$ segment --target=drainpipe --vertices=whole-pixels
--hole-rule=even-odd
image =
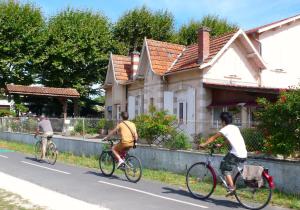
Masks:
[[[126,105],[125,110],[127,113],[128,111],[128,85],[125,85],[125,93],[126,103],[125,107]]]

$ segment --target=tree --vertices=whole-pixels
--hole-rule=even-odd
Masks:
[[[275,154],[281,154],[285,156],[288,156],[300,151],[300,89],[295,89],[281,92],[279,99],[274,103],[272,103],[263,98],[258,100],[258,103],[264,108],[257,112],[258,119],[260,122],[260,128],[264,131],[266,140],[266,147],[270,153]]]
[[[40,35],[42,33],[45,23],[39,8],[37,8],[30,4],[21,4],[17,1],[0,1],[0,88],[4,87],[6,83],[30,84],[33,82],[34,66],[36,59],[36,54],[41,44]]]
[[[119,18],[113,29],[114,38],[120,42],[125,44],[129,53],[135,48],[140,51],[145,37],[154,39],[162,41],[169,41],[172,39],[174,31],[174,18],[172,14],[167,11],[159,10],[161,11],[153,12],[146,7],[141,7],[129,11]]]
[[[205,26],[211,29],[211,33],[210,31],[211,36],[218,36],[238,29],[238,26],[234,24],[230,23],[225,19],[219,18],[218,16],[208,15],[203,17],[200,21],[196,21],[192,20],[187,24],[183,25],[179,30],[178,34],[177,35],[177,42],[184,45],[189,45],[197,42],[197,32],[200,27]]]
[[[70,87],[75,88],[78,90],[82,97],[87,97],[91,94],[95,94],[95,91],[92,87],[93,84],[102,83],[105,77],[108,61],[108,55],[110,51],[115,52],[118,46],[113,40],[109,22],[105,16],[99,13],[93,13],[89,11],[82,11],[70,9],[66,9],[54,17],[50,18],[44,37],[45,47],[44,52],[40,59],[40,72],[39,76],[41,83],[47,86],[62,87]]]

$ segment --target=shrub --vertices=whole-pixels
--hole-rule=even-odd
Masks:
[[[150,107],[149,112],[149,114],[138,115],[134,121],[136,124],[138,133],[140,137],[141,138],[146,140],[149,145],[153,144],[155,140],[161,137],[167,136],[173,133],[175,129],[172,125],[176,122],[176,117],[172,115],[168,115],[167,111],[157,111],[155,107]]]
[[[83,119],[78,119],[75,124],[74,129],[75,132],[79,133],[83,133]]]
[[[107,120],[105,123],[104,129],[105,128],[106,130],[110,130],[114,128],[114,122],[111,120]]]
[[[107,119],[103,118],[99,120],[98,125],[98,129],[104,129],[104,128],[106,124],[106,120]]]
[[[23,125],[22,125],[25,132],[34,132],[37,126],[37,120],[33,118],[27,118],[23,123]]]
[[[2,109],[4,110],[0,110],[0,117],[9,116],[15,116],[15,113],[7,109]]]
[[[247,149],[248,152],[253,151],[262,151],[260,152],[266,151],[265,144],[265,139],[263,134],[259,129],[253,128],[246,128],[241,131],[243,138],[244,138]]]
[[[189,141],[189,139],[184,133],[181,133],[173,135],[172,136],[164,145],[166,147],[170,149],[190,149],[192,145],[191,144]]]
[[[260,122],[259,126],[264,133],[266,140],[266,145],[269,151],[275,154],[280,154],[285,156],[285,157],[293,154],[300,150],[300,89],[294,89],[290,90],[281,92],[278,100],[274,103],[271,102],[264,98],[258,99],[258,104],[262,106],[262,109],[257,112],[256,116]]]

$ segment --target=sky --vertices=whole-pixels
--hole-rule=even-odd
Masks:
[[[217,15],[228,20],[230,22],[238,25],[244,30],[259,26],[278,20],[298,14],[300,14],[300,0],[29,0],[18,0],[23,3],[30,2],[39,7],[40,7],[44,15],[48,18],[68,7],[79,9],[88,9],[97,12],[103,12],[112,22],[116,22],[120,16],[130,9],[145,5],[154,11],[163,9],[173,13],[175,20],[175,26],[177,29],[183,24],[188,23],[191,19],[198,20],[205,15],[210,14]]]

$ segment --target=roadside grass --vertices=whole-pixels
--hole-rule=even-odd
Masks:
[[[43,210],[43,208],[33,205],[26,200],[22,199],[20,196],[6,191],[2,189],[0,189],[0,209],[5,210]]]
[[[185,174],[179,174],[167,171],[161,170],[156,170],[148,169],[144,168],[142,178],[148,180],[156,181],[170,185],[176,186],[183,190],[186,190]],[[82,166],[99,170],[98,157],[96,156],[77,156],[70,153],[62,153],[62,152],[58,154],[58,161],[69,164]],[[270,203],[273,205],[291,208],[294,209],[300,209],[300,195],[291,195],[275,190],[273,191],[272,199]],[[12,150],[33,155],[34,153],[34,149],[33,145],[26,144],[17,142],[0,140],[0,148],[3,148]],[[226,191],[221,185],[217,185],[216,189],[213,195],[225,197]],[[121,171],[116,169],[115,174],[119,175],[124,173]],[[231,196],[230,200],[235,200],[235,198]]]

